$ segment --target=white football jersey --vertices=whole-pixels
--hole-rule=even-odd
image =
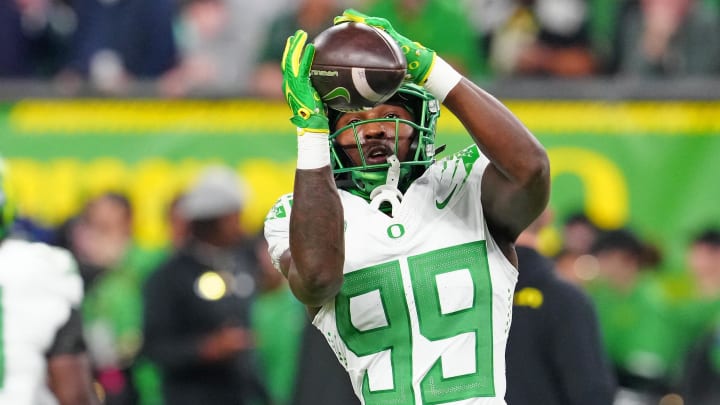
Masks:
[[[46,377],[47,367],[45,354],[52,344],[59,328],[67,322],[72,308],[80,305],[83,294],[82,282],[75,262],[69,252],[43,244],[9,239],[0,244],[0,404],[24,405],[57,404],[47,386]]]
[[[372,209],[366,200],[344,191],[340,191],[345,220],[345,244],[344,283],[338,296],[320,309],[313,323],[323,334],[350,376],[355,392],[364,404],[418,405],[423,404],[505,404],[505,349],[511,318],[513,292],[517,279],[517,270],[505,257],[489,234],[480,201],[480,182],[488,160],[473,146],[449,158],[435,163],[410,186],[393,217]],[[266,219],[265,232],[271,255],[276,263],[288,244],[288,230],[292,196],[286,195],[280,199]]]

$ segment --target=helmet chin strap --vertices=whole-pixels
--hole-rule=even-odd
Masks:
[[[378,209],[383,202],[388,202],[391,206],[391,216],[393,216],[394,211],[398,208],[403,197],[403,195],[398,188],[398,186],[400,175],[400,162],[396,155],[392,155],[387,158],[387,160],[390,165],[388,170],[386,184],[377,187],[371,192],[370,196],[371,200],[370,205],[372,209]]]

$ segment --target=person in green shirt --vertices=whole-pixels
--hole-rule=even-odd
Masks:
[[[672,391],[675,387],[684,356],[708,325],[713,309],[704,302],[681,297],[673,293],[672,285],[664,275],[656,271],[659,263],[659,256],[630,230],[624,229],[607,232],[599,236],[592,249],[592,253],[597,259],[599,274],[595,280],[587,285],[588,291],[597,307],[604,344],[616,371],[621,392],[630,392],[655,400]]]
[[[397,31],[433,50],[443,55],[444,59],[460,72],[472,78],[484,74],[483,59],[478,45],[475,31],[461,2],[440,0],[376,0],[367,5],[362,11],[369,15],[381,15],[389,21]]]
[[[87,343],[97,378],[105,393],[107,403],[123,402],[136,397],[136,387],[131,371],[135,364],[142,342],[142,302],[141,289],[145,280],[163,257],[163,251],[141,247],[134,242],[132,235],[132,205],[125,195],[115,192],[105,192],[87,202],[82,212],[66,231],[69,246],[80,264],[81,272],[86,282],[86,293],[82,308]]]

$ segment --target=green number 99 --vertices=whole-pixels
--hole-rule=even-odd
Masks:
[[[420,383],[420,392],[423,404],[445,403],[476,397],[494,396],[492,321],[492,291],[485,241],[479,241],[437,250],[407,258],[407,266],[415,304],[409,307],[399,261],[391,261],[346,274],[342,290],[336,299],[336,315],[339,334],[350,350],[358,357],[389,351],[392,379],[391,388],[370,390],[370,378],[366,372],[363,379],[362,394],[367,405],[414,405],[416,393],[412,385],[413,355],[413,335],[410,315],[417,315],[419,333],[430,342],[470,335],[474,343],[474,353],[463,353],[462,362],[475,362],[464,372],[449,376],[443,375],[443,361],[452,362],[450,358],[438,357]],[[371,296],[378,305],[363,306],[352,303]],[[376,316],[369,318],[365,311],[373,312]]]

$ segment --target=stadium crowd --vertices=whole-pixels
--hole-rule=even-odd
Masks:
[[[477,0],[470,1],[410,0],[377,1],[371,0],[267,0],[260,2],[233,0],[10,0],[0,3],[0,78],[51,80],[63,94],[78,94],[89,85],[103,92],[122,94],[135,82],[149,83],[157,94],[169,97],[227,91],[257,97],[281,97],[279,61],[285,40],[297,27],[307,31],[311,39],[348,5],[372,15],[385,15],[403,32],[444,55],[456,69],[479,81],[522,76],[561,77],[626,76],[677,77],[720,74],[720,0],[517,0],[511,1]]]
[[[300,26],[312,36],[331,24],[332,18],[348,5],[374,15],[387,16],[400,31],[445,55],[449,63],[478,81],[523,76],[585,77],[642,75],[651,77],[720,76],[720,0],[469,0],[453,2],[438,0],[263,0],[8,0],[0,2],[0,79],[49,81],[67,96],[80,95],[86,87],[119,96],[138,83],[149,86],[161,97],[180,97],[227,92],[261,98],[282,98],[280,60],[286,38]],[[234,228],[247,200],[232,182],[208,180],[211,185],[227,192],[229,205],[218,207],[205,200],[188,207],[192,187],[167,208],[168,246],[151,251],[135,242],[132,235],[133,207],[125,195],[110,191],[87,201],[83,209],[56,229],[44,229],[31,218],[18,217],[10,236],[67,248],[77,260],[86,291],[82,306],[85,336],[101,398],[108,405],[161,405],[169,396],[166,378],[209,372],[208,362],[240,361],[245,393],[252,392],[253,404],[300,405],[310,376],[302,371],[304,362],[323,362],[338,375],[333,357],[309,357],[306,351],[317,350],[308,336],[308,316],[269,261],[264,238]],[[581,212],[563,219],[560,245],[539,250],[552,261],[560,278],[587,294],[597,313],[603,349],[618,385],[614,405],[707,405],[720,402],[720,228],[698,229],[695,238],[686,242],[686,266],[676,271],[663,271],[663,253],[631,229],[600,229]],[[199,331],[222,325],[221,332],[203,335],[188,362],[201,368],[189,372],[155,347],[148,348],[144,320],[148,300],[168,306],[169,283],[157,280],[159,268],[188,249],[207,252],[217,273],[203,275],[188,292],[211,302],[214,294],[235,294],[243,311],[198,327]],[[329,389],[328,397],[347,395],[343,384],[317,384],[316,398]],[[240,262],[227,259],[234,254],[242,255]],[[206,320],[200,311],[191,320]],[[516,305],[527,305],[516,295]],[[222,249],[208,248],[220,242]],[[154,279],[154,289],[145,288]]]

